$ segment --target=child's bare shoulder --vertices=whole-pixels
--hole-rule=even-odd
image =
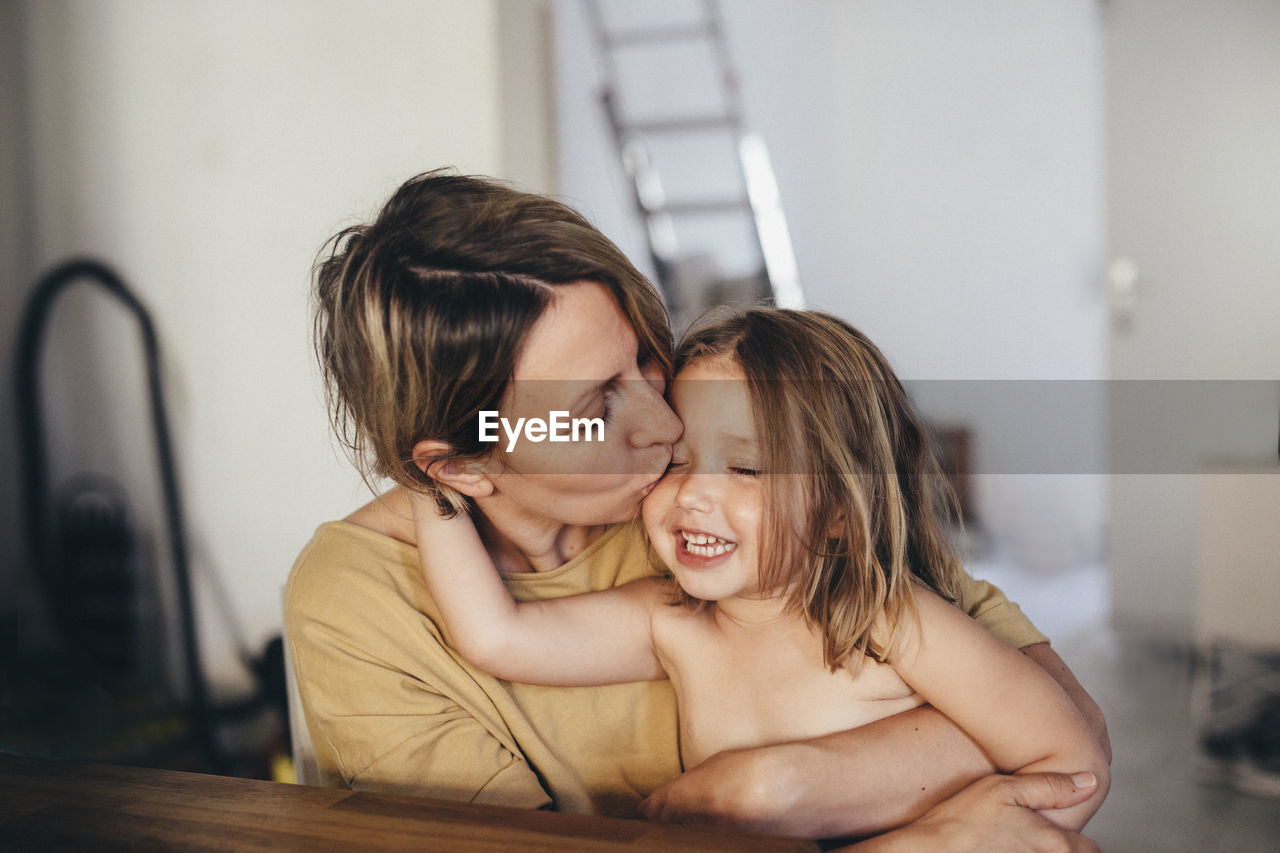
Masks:
[[[636,605],[646,607],[656,613],[664,609],[664,603],[670,599],[668,587],[662,578],[655,577],[646,577],[629,581],[612,588],[586,593],[587,596],[602,595],[617,596],[628,599]]]
[[[651,593],[653,602],[651,619],[655,637],[661,635],[670,638],[678,638],[682,641],[689,641],[700,635],[708,635],[714,624],[709,606],[697,607],[678,602],[669,583],[661,579],[649,579],[654,583]],[[698,640],[705,643],[708,639],[703,636]]]

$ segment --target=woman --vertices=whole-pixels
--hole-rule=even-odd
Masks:
[[[664,681],[566,690],[507,684],[468,667],[452,649],[420,576],[407,489],[426,490],[447,510],[470,507],[482,537],[516,599],[555,597],[617,585],[653,572],[634,515],[641,499],[661,476],[681,427],[661,397],[670,369],[671,338],[658,294],[609,241],[569,207],[484,180],[438,172],[411,179],[393,195],[374,222],[339,233],[316,271],[317,345],[337,429],[366,477],[390,477],[397,487],[339,522],[322,526],[295,564],[287,593],[286,617],[304,704],[323,776],[333,784],[519,806],[626,815],[718,820],[810,836],[862,834],[905,823],[993,770],[986,757],[940,714],[925,708],[817,741],[723,754],[680,776],[673,695]],[[1095,706],[1025,618],[994,589],[974,581],[961,598],[982,623],[1049,669],[1105,737]],[[551,420],[557,412],[606,424],[600,441],[551,442],[509,425]],[[478,414],[498,411],[508,421],[499,443],[483,441]],[[990,783],[963,795],[987,805],[1018,797]],[[1006,808],[1020,822],[1036,817]]]

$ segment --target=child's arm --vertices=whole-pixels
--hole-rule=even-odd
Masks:
[[[502,679],[553,686],[578,686],[658,679],[666,676],[653,651],[649,616],[662,591],[651,578],[600,592],[517,604],[506,589],[470,518],[464,515],[448,520],[440,518],[430,497],[413,495],[413,505],[421,565],[454,647],[473,665]]]
[[[1083,827],[1105,798],[1110,780],[1108,762],[1082,716],[1060,686],[1046,673],[1017,651],[998,641],[966,615],[923,586],[914,585],[920,625],[907,624],[903,652],[891,662],[902,677],[931,704],[949,717],[985,750],[999,770],[1016,773],[1093,771],[1099,787],[1091,798],[1072,808],[1045,813],[1047,817],[1073,830]]]

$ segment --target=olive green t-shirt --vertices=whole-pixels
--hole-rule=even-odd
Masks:
[[[667,680],[569,689],[502,682],[467,664],[452,648],[422,574],[416,548],[351,522],[322,524],[295,563],[286,589],[286,624],[303,705],[324,784],[484,803],[634,817],[640,800],[680,771],[674,694]],[[573,560],[550,572],[503,574],[505,584],[516,600],[551,598],[610,588],[654,573],[641,525],[632,523],[613,526]],[[1010,601],[992,585],[968,579],[960,604],[995,635],[1017,648],[1046,640]]]

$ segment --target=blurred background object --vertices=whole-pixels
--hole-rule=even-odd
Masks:
[[[605,115],[640,218],[656,280],[663,292],[676,335],[707,310],[719,305],[748,305],[766,299],[783,308],[804,308],[805,302],[779,191],[765,141],[749,128],[743,109],[737,68],[728,43],[719,3],[713,0],[690,3],[624,4],[587,0],[585,6],[600,60],[599,102]]]
[[[14,656],[5,672],[9,718],[5,747],[56,757],[92,756],[121,763],[180,767],[209,772],[263,775],[288,741],[280,637],[270,640],[262,659],[240,656],[257,680],[253,694],[230,706],[214,707],[206,682],[194,612],[179,478],[166,410],[157,332],[147,309],[111,267],[91,259],[71,259],[53,268],[34,286],[20,322],[15,376],[25,536],[31,568],[49,618],[49,638],[42,655]],[[146,377],[147,428],[131,436],[151,449],[159,481],[168,560],[153,560],[139,548],[127,499],[117,479],[101,472],[112,460],[95,460],[97,469],[73,473],[62,483],[50,483],[41,382],[46,338],[57,301],[77,285],[91,286],[128,314],[143,356],[142,364],[110,366],[105,373],[141,366]],[[170,622],[177,625],[176,648],[170,658],[183,669],[179,684],[165,677],[164,657],[144,653]],[[246,750],[244,721],[256,721],[261,739]],[[163,614],[172,607],[172,619],[143,620],[142,614]],[[167,582],[173,590],[167,602],[159,591]],[[101,428],[100,422],[80,424],[85,431]]]

